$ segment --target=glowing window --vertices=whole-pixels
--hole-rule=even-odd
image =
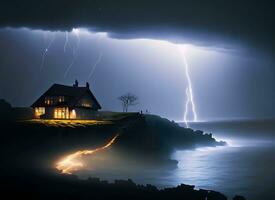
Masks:
[[[55,108],[54,111],[54,118],[59,119],[69,119],[69,109],[65,107],[61,107],[63,108]]]
[[[45,104],[49,105],[53,105],[54,102],[53,99],[54,101],[53,97],[45,97]]]
[[[74,109],[70,112],[70,119],[76,119],[76,113]]]
[[[82,103],[82,106],[85,107],[91,107],[91,105],[87,103]]]
[[[35,115],[36,117],[40,117],[41,115],[45,114],[45,107],[36,107],[35,110]]]
[[[58,98],[58,102],[64,102],[65,99],[64,96],[59,96]]]

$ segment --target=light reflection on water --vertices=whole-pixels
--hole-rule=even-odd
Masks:
[[[221,138],[228,142],[228,146],[212,148],[200,148],[194,151],[177,151],[173,156],[173,158],[179,161],[178,169],[174,170],[170,178],[174,177],[175,184],[182,182],[195,185],[198,188],[202,188],[220,191],[231,197],[235,194],[243,195],[250,199],[275,199],[275,184],[271,177],[274,177],[275,173],[274,168],[275,170],[275,149],[274,140],[270,140],[250,138],[246,139],[227,139]]]
[[[125,179],[132,178],[136,183],[145,184],[153,184],[161,188],[171,186],[175,186],[182,183],[194,185],[198,188],[220,191],[231,198],[236,194],[244,195],[248,200],[264,200],[275,199],[275,186],[273,178],[275,175],[275,128],[266,132],[260,128],[253,132],[249,131],[245,131],[244,126],[239,130],[235,126],[234,132],[228,127],[219,127],[219,130],[210,130],[218,140],[225,140],[229,145],[222,147],[205,147],[194,150],[176,151],[171,157],[179,161],[177,169],[161,170],[153,169],[149,170],[145,168],[141,170],[134,170],[126,172],[125,170],[111,171],[101,173],[91,172],[84,172],[81,177],[93,176],[97,176],[103,179],[111,180],[118,179]],[[206,127],[199,127],[199,129],[208,131]],[[214,127],[213,124],[209,127]]]
[[[214,190],[220,185],[224,185],[223,181],[225,177],[229,177],[232,169],[229,168],[228,163],[222,162],[224,161],[220,159],[221,151],[223,151],[223,158],[228,157],[228,153],[231,151],[236,151],[236,149],[228,149],[231,147],[220,147],[214,148],[208,147],[210,148],[201,148],[194,151],[177,151],[173,156],[173,158],[179,161],[178,169],[174,170],[172,175],[178,183],[183,182],[187,184],[192,184],[199,188],[209,189]]]
[[[236,194],[244,195],[248,199],[252,200],[263,199],[270,199],[270,197],[275,197],[275,188],[274,181],[272,180],[275,174],[275,156],[275,145],[269,141],[264,142],[260,141],[258,144],[255,140],[243,142],[232,140],[233,143],[223,147],[206,147],[193,150],[178,151],[173,154],[172,158],[179,161],[178,168],[170,170],[165,169],[159,170],[155,169],[129,170],[131,171],[121,170],[110,170],[99,173],[94,171],[81,173],[83,178],[87,177],[87,173],[92,176],[96,176],[106,180],[112,181],[116,179],[125,179],[132,178],[136,183],[143,184],[154,184],[160,188],[174,186],[182,183],[187,184],[194,185],[198,188],[220,191],[231,198]]]

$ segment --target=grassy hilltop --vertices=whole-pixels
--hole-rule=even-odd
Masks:
[[[174,150],[199,147],[200,146],[211,146],[224,145],[224,142],[218,142],[213,138],[211,134],[205,134],[201,131],[195,131],[181,127],[177,124],[161,117],[153,115],[142,115],[138,113],[124,113],[104,112],[98,120],[18,120],[2,121],[2,127],[4,131],[1,133],[2,141],[1,149],[5,152],[4,156],[16,155],[17,161],[29,159],[33,162],[38,160],[50,160],[59,155],[77,150],[95,148],[103,145],[111,138],[118,133],[119,136],[112,148],[118,152],[127,152],[127,156],[158,163],[164,161],[170,161],[170,155]],[[172,162],[176,166],[176,162]]]
[[[183,185],[173,188],[168,188],[163,190],[159,190],[152,185],[142,186],[134,184],[131,180],[126,181],[118,180],[114,183],[110,183],[96,179],[81,180],[73,175],[68,176],[60,175],[58,171],[52,166],[58,156],[85,149],[92,149],[103,146],[108,141],[116,135],[119,135],[113,145],[106,151],[112,155],[108,157],[103,153],[97,155],[103,157],[113,159],[110,163],[103,161],[100,165],[101,159],[96,160],[96,164],[103,168],[107,166],[114,168],[116,163],[123,162],[122,166],[129,161],[138,164],[145,164],[155,169],[158,167],[177,167],[177,162],[170,159],[171,153],[176,150],[194,148],[202,146],[212,146],[225,145],[225,143],[216,141],[211,134],[206,134],[201,131],[196,131],[184,128],[173,122],[155,115],[142,115],[138,113],[125,113],[103,112],[97,120],[14,120],[14,110],[7,105],[4,109],[8,110],[8,115],[5,114],[0,117],[1,135],[1,140],[0,149],[2,161],[1,166],[1,186],[10,197],[14,198],[18,195],[32,199],[103,199],[107,198],[132,199],[149,199],[153,198],[164,199],[198,199],[227,200],[225,196],[218,192],[203,190],[194,190],[194,186]],[[244,200],[241,196],[233,200]],[[119,157],[117,161],[113,158],[117,156]]]

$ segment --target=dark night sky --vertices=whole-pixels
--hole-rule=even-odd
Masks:
[[[87,81],[92,82],[92,88],[102,103],[105,110],[119,110],[120,106],[116,99],[120,94],[129,91],[137,94],[140,98],[140,104],[134,110],[147,108],[154,113],[177,120],[182,120],[185,99],[184,90],[186,82],[180,56],[174,50],[173,44],[193,44],[192,48],[187,49],[186,53],[190,67],[190,73],[192,78],[199,119],[203,120],[237,118],[262,118],[275,117],[275,79],[274,52],[275,38],[273,1],[236,1],[203,1],[193,0],[146,1],[142,0],[136,1],[107,0],[95,1],[10,1],[1,1],[0,10],[0,50],[0,98],[5,98],[16,106],[23,106],[30,105],[35,98],[54,82],[70,84],[77,78],[83,83]],[[73,48],[77,42],[74,33],[69,33],[68,51],[63,51],[65,32],[80,27],[90,31],[80,31],[80,40],[76,60],[65,78],[64,72],[71,61]],[[39,69],[43,52],[52,37],[56,37],[45,59],[45,66],[41,72]],[[92,79],[86,76],[102,52],[102,58]],[[109,35],[100,34],[96,32],[105,32]],[[160,42],[159,40],[172,42]]]

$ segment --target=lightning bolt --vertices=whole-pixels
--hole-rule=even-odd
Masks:
[[[64,74],[64,77],[65,79],[69,71],[72,67],[75,61],[76,57],[77,56],[73,56],[73,59],[69,66],[67,68]]]
[[[189,111],[188,109],[191,103],[191,109],[193,117],[193,121],[195,122],[197,121],[197,117],[196,108],[193,95],[192,83],[189,71],[189,67],[185,54],[185,46],[178,46],[183,59],[184,64],[185,68],[185,74],[187,82],[186,93],[185,114],[184,112],[184,121],[186,125],[186,127],[188,127],[188,123],[187,119],[188,111]]]
[[[79,34],[79,30],[74,28],[72,31],[72,32],[76,37],[76,45],[73,49],[73,57],[71,62],[67,68],[64,74],[64,77],[65,79],[68,73],[72,67],[76,59],[77,55],[77,53],[79,46],[80,39]]]
[[[187,120],[188,110],[188,106],[190,102],[189,91],[188,86],[186,89],[186,101],[185,108],[184,117],[184,121],[186,125],[187,129],[189,127],[188,124]]]
[[[96,61],[93,65],[88,77],[90,79],[93,75],[96,68],[101,61],[103,54],[102,50],[100,50],[100,52]],[[100,49],[99,46],[99,44],[102,38],[102,36],[99,36],[99,37],[96,44],[98,45],[96,45],[98,49]]]
[[[79,30],[78,29],[74,29],[73,28],[72,33],[74,33],[76,37],[76,45],[73,51],[73,54],[76,55],[77,53],[77,52],[79,45],[80,41]]]
[[[42,57],[40,68],[40,70],[41,72],[44,67],[45,59],[49,50],[51,47],[55,39],[55,32],[53,36],[53,37],[48,44],[43,52]]]
[[[91,78],[92,77],[95,70],[97,66],[101,61],[103,54],[104,53],[100,52],[98,57],[92,68],[91,72],[90,70],[89,78]]]
[[[66,51],[66,50],[68,42],[68,32],[66,30],[65,37],[64,50],[64,54]]]

